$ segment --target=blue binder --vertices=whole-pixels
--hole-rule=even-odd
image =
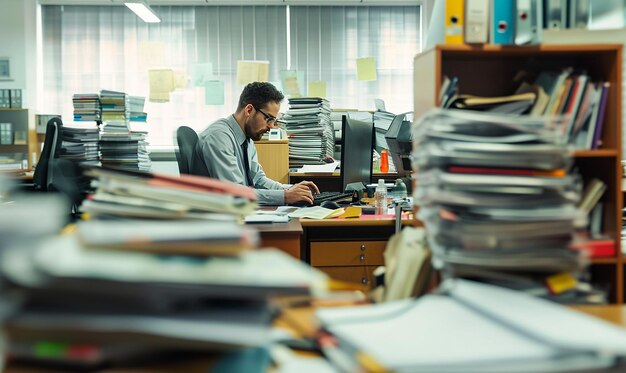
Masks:
[[[493,12],[491,36],[492,36],[492,44],[514,44],[516,32],[515,33],[516,11],[516,3],[512,0],[500,0],[493,2]]]

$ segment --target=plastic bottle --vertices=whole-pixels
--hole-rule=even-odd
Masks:
[[[389,169],[388,157],[388,153],[387,149],[382,149],[381,153],[380,168],[380,172],[383,173],[388,173]]]
[[[379,179],[378,184],[375,191],[375,215],[385,215],[387,208],[387,189],[383,179]]]

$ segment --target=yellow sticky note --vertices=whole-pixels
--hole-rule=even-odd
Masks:
[[[356,218],[360,217],[362,212],[361,207],[355,206],[348,206],[350,207],[346,207],[345,211],[341,216],[340,214],[340,218]]]
[[[283,91],[288,97],[293,98],[301,97],[303,93],[304,85],[304,73],[294,70],[281,70],[280,72],[281,84]]]
[[[163,42],[157,41],[145,41],[140,43],[139,48],[139,59],[140,65],[146,68],[159,67],[165,67],[169,65],[166,59],[166,46]]]
[[[185,88],[187,85],[186,75],[184,71],[180,70],[173,70],[173,87],[174,89],[181,88]]]
[[[326,82],[324,81],[316,81],[314,82],[310,82],[308,85],[308,95],[309,97],[313,97],[326,98]]]
[[[359,58],[356,60],[357,64],[357,79],[361,81],[372,81],[377,79],[376,68],[376,63],[374,57],[368,57],[366,58]]]
[[[266,82],[269,80],[269,61],[244,61],[242,60],[237,62],[237,84],[244,85],[248,84],[248,83],[257,81]]]
[[[170,92],[174,90],[174,75],[172,69],[154,69],[149,71],[149,86],[150,90],[149,99],[152,102],[168,102],[170,99]]]
[[[569,273],[561,273],[548,277],[546,280],[546,285],[552,294],[559,294],[568,290],[571,290],[577,286],[577,280]]]

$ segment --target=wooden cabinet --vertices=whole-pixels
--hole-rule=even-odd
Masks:
[[[354,284],[360,284],[363,291],[369,291],[374,284],[372,272],[379,266],[384,264],[383,254],[388,240],[395,230],[394,219],[347,219],[313,220],[305,219],[301,220],[303,231],[303,254],[302,259],[326,273],[334,279]],[[405,224],[412,224],[406,220]]]
[[[255,141],[255,146],[257,150],[259,162],[267,176],[271,179],[283,183],[289,183],[289,153],[288,140],[275,140],[269,141],[267,140]]]
[[[0,111],[0,170],[5,169],[17,170],[30,168],[29,127],[28,109],[16,109],[2,108]]]
[[[622,137],[621,133],[622,95],[622,46],[618,44],[596,44],[592,45],[544,45],[523,47],[486,45],[482,46],[456,45],[442,45],[417,56],[415,60],[414,78],[415,84],[415,115],[418,117],[439,104],[438,99],[443,76],[458,77],[461,93],[483,96],[496,96],[512,94],[519,84],[512,79],[521,71],[541,71],[551,69],[558,70],[567,67],[586,71],[592,81],[607,81],[611,84],[604,123],[601,149],[595,150],[575,151],[575,163],[585,182],[595,177],[603,181],[608,187],[602,199],[604,205],[603,228],[604,234],[615,241],[617,256],[610,258],[592,259],[590,271],[592,283],[608,291],[610,302],[624,303],[624,262],[620,248],[622,204],[621,181]]]

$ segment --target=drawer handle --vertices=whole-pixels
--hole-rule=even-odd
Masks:
[[[360,251],[365,251],[366,247],[365,244],[362,244],[360,248],[362,250]]]
[[[360,255],[359,258],[360,261],[364,261],[365,259],[365,255]]]
[[[364,285],[368,283],[368,281],[366,277],[362,277],[361,283],[364,284]]]

